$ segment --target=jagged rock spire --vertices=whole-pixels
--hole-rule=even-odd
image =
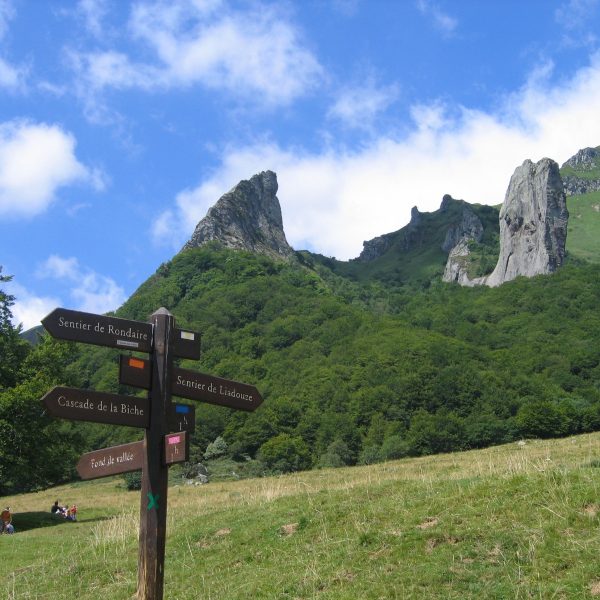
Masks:
[[[280,205],[276,194],[278,189],[277,176],[273,171],[265,171],[253,176],[250,180],[242,180],[231,190],[222,196],[208,211],[206,216],[198,224],[191,238],[184,246],[183,250],[201,246],[213,240],[229,248],[265,254],[274,258],[290,258],[294,253],[285,236]]]

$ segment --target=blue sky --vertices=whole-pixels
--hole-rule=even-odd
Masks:
[[[513,170],[525,160],[549,156],[561,164],[580,148],[600,145],[600,0],[318,0],[282,1],[170,0],[166,2],[0,0],[0,266],[15,278],[6,288],[16,296],[15,320],[30,328],[56,306],[101,313],[117,308],[150,275],[182,247],[210,206],[239,181],[268,168],[277,172],[285,231],[291,246],[345,259],[358,256],[363,241],[398,229],[408,222],[413,205],[426,212],[437,209],[444,194],[482,204],[501,204]]]

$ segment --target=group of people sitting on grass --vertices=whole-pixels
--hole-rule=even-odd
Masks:
[[[11,510],[8,505],[0,514],[0,534],[5,533],[10,534],[14,533],[14,527],[12,524],[12,517]]]
[[[74,503],[69,509],[65,506],[60,506],[58,499],[52,506],[50,510],[52,514],[63,518],[70,521],[77,521],[77,507]]]

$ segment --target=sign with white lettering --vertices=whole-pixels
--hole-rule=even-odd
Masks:
[[[174,367],[172,381],[171,390],[174,395],[210,403],[248,411],[253,411],[262,403],[263,399],[255,386],[237,382],[197,372]]]
[[[121,425],[144,428],[148,428],[150,421],[150,412],[147,398],[142,398],[57,386],[45,394],[42,401],[48,412],[52,416],[68,419]]]
[[[112,475],[134,471],[142,469],[144,448],[142,441],[120,445],[87,453],[81,456],[76,466],[77,471],[80,477],[85,480],[104,477]]]
[[[148,323],[59,308],[57,308],[45,317],[41,322],[50,335],[58,339],[80,342],[104,346],[147,352],[152,351],[152,324]]]

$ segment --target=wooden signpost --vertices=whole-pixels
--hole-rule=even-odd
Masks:
[[[104,393],[58,386],[52,389],[41,399],[50,416],[70,419],[145,428],[144,440],[86,453],[78,460],[77,471],[82,479],[93,479],[142,469],[138,566],[138,600],[163,600],[168,478],[169,465],[189,460],[189,436],[195,427],[195,406],[171,401],[173,395],[248,411],[255,410],[262,402],[263,398],[254,386],[174,367],[173,357],[196,359],[200,358],[200,333],[176,328],[173,315],[163,308],[155,312],[148,323],[58,308],[42,319],[42,324],[54,338],[149,353],[149,359],[120,355],[119,383],[148,390],[147,398]]]

